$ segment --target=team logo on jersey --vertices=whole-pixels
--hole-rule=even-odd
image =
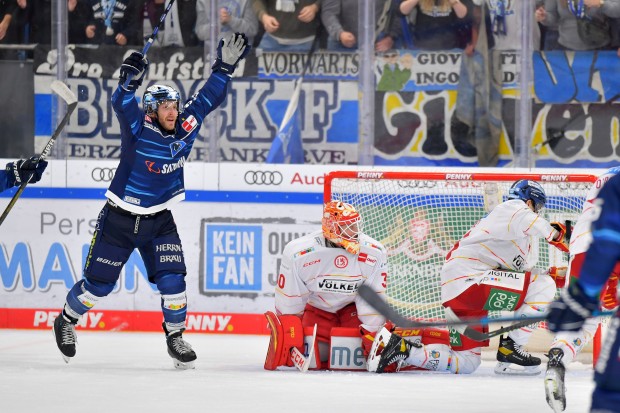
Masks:
[[[363,262],[370,266],[375,266],[377,262],[377,258],[372,255],[371,255],[364,253],[360,253],[358,256],[358,260],[359,262]]]
[[[157,168],[154,167],[155,163],[154,161],[150,161],[146,160],[145,163],[149,172],[159,174],[161,173],[161,169],[157,167]]]
[[[335,258],[334,263],[334,265],[338,268],[342,268],[340,269],[347,267],[348,263],[348,258],[343,255],[339,255]]]
[[[187,132],[191,132],[197,126],[197,122],[196,118],[192,115],[189,116],[189,117],[182,122],[182,128]]]
[[[175,141],[169,145],[170,147],[172,157],[175,157],[186,145],[186,143],[182,141]]]

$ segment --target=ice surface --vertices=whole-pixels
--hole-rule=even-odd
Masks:
[[[55,345],[51,330],[0,330],[0,411],[5,412],[87,413],[106,412],[190,413],[199,412],[372,412],[461,413],[466,412],[537,413],[552,412],[545,400],[542,377],[515,377],[499,376],[493,373],[494,361],[485,361],[474,375],[457,375],[413,372],[377,375],[364,372],[310,372],[302,374],[293,369],[270,372],[263,369],[264,356],[268,342],[268,336],[238,336],[195,334],[189,333],[184,335],[197,352],[198,358],[195,370],[183,371],[175,370],[167,353],[163,333],[97,332],[78,331],[78,355],[68,364],[64,363]],[[593,387],[591,366],[574,362],[567,372],[567,413],[588,411]]]

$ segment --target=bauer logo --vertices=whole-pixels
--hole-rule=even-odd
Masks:
[[[206,224],[204,234],[204,257],[205,268],[203,272],[205,279],[203,285],[206,292],[244,292],[253,293],[260,292],[262,287],[262,226],[256,225],[230,224]]]

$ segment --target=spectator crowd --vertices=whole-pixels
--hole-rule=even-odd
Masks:
[[[173,5],[155,44],[161,46],[192,47],[210,41],[212,29],[210,21],[217,18],[216,37],[227,32],[244,32],[256,48],[265,50],[308,51],[317,35],[320,48],[338,51],[354,51],[358,45],[358,0],[177,0]],[[487,47],[507,50],[519,46],[520,17],[522,1],[516,0],[378,0],[374,2],[376,21],[376,51],[382,54],[394,49],[439,50],[474,49],[478,40],[481,15],[486,20]],[[620,46],[620,0],[537,0],[534,12],[535,50],[617,50]],[[74,44],[110,44],[140,46],[158,23],[165,6],[166,0],[67,0],[68,20],[68,42]],[[52,39],[52,8],[57,6],[50,0],[0,0],[0,44],[50,44]]]

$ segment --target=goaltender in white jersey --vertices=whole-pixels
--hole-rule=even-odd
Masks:
[[[291,365],[290,354],[291,347],[303,345],[302,341],[292,342],[297,338],[287,332],[294,329],[317,326],[318,355],[317,360],[318,368],[325,368],[329,353],[329,347],[333,327],[351,327],[361,335],[363,351],[368,352],[375,332],[386,322],[385,318],[364,301],[358,294],[359,285],[369,285],[376,293],[385,294],[387,278],[387,256],[384,246],[362,232],[362,217],[354,206],[340,201],[330,201],[324,207],[321,229],[294,240],[285,246],[275,292],[275,313],[266,313],[272,333],[272,337],[265,364],[265,369],[272,370],[282,365]]]
[[[543,269],[534,268],[535,262],[529,262],[533,243],[542,238],[564,252],[568,252],[565,225],[558,223],[549,223],[538,214],[546,202],[545,192],[538,182],[520,179],[511,186],[507,201],[498,205],[467,232],[447,255],[441,274],[442,303],[448,313],[465,318],[485,318],[489,311],[513,311],[517,317],[533,317],[542,315],[554,297],[556,289],[555,281],[547,274],[556,272],[557,268]],[[490,345],[488,340],[479,343],[451,329],[449,346],[437,344],[429,345],[413,345],[394,334],[389,335],[382,329],[377,335],[377,341],[388,341],[377,362],[372,351],[369,360],[369,369],[379,372],[394,362],[405,363],[427,369],[447,371],[454,373],[473,373],[481,363],[481,347]],[[541,361],[527,352],[524,348],[533,330],[524,327],[510,332],[506,337],[501,337],[497,355],[498,363],[494,371],[499,374],[539,374]],[[488,326],[474,326],[473,328],[484,333],[488,332]],[[437,359],[430,363],[435,354]]]
[[[303,316],[307,305],[329,313],[335,313],[354,302],[357,312],[357,316],[366,328],[375,331],[385,323],[385,318],[379,314],[356,293],[361,284],[371,285],[375,291],[385,291],[386,285],[386,252],[379,242],[364,234],[360,234],[359,253],[355,256],[324,238],[323,232],[319,230],[292,241],[284,249],[279,278],[282,282],[275,287],[275,306],[277,313]]]

